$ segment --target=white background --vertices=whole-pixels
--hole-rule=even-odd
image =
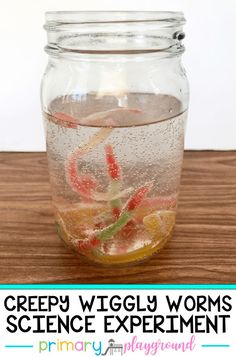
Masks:
[[[30,151],[45,150],[44,137],[40,108],[39,93],[40,80],[47,61],[47,57],[43,50],[46,40],[46,34],[42,28],[44,21],[44,12],[50,10],[179,10],[183,10],[188,21],[185,30],[187,36],[185,40],[186,52],[182,58],[189,77],[191,92],[191,98],[186,140],[186,149],[236,149],[236,122],[235,118],[236,88],[236,0],[206,0],[202,1],[186,0],[147,0],[143,1],[125,0],[88,0],[84,1],[74,0],[42,0],[38,1],[26,0],[1,0],[0,15],[0,41],[1,46],[0,69],[0,150],[7,151]]]
[[[183,333],[147,333],[142,333],[142,326],[136,327],[134,333],[130,334],[121,329],[116,333],[104,333],[104,315],[117,315],[122,319],[126,316],[137,315],[141,317],[145,315],[182,315],[185,320],[188,320],[192,315],[197,316],[208,315],[213,322],[215,315],[231,315],[226,324],[226,333],[222,333],[222,325],[219,319],[218,335],[211,328],[209,333],[196,333],[195,347],[193,351],[158,350],[156,356],[161,357],[220,357],[224,356],[231,357],[235,357],[236,350],[235,337],[235,329],[236,317],[235,312],[236,294],[236,290],[139,290],[107,290],[103,289],[95,290],[61,290],[16,290],[0,291],[0,317],[1,321],[0,330],[1,339],[0,344],[0,356],[16,357],[20,355],[25,357],[46,356],[59,357],[74,356],[95,357],[95,353],[88,349],[87,353],[73,351],[69,353],[65,352],[56,352],[54,345],[51,352],[38,352],[39,341],[50,341],[57,342],[57,339],[75,342],[80,341],[95,341],[97,347],[97,342],[102,341],[104,351],[110,338],[114,339],[116,343],[124,343],[131,342],[134,335],[137,335],[139,342],[148,343],[156,342],[159,339],[166,344],[169,341],[174,343],[189,342],[191,335],[189,331],[189,327],[185,328]],[[66,315],[72,316],[77,315],[83,316],[82,310],[79,302],[78,295],[82,295],[83,299],[90,301],[92,295],[107,295],[109,298],[115,295],[119,295],[123,298],[128,295],[140,296],[141,307],[146,307],[148,303],[147,296],[157,295],[157,308],[155,312],[137,312],[136,310],[128,312],[123,308],[118,312],[112,311],[106,301],[105,306],[109,310],[106,312],[96,312],[100,307],[96,299],[93,310],[89,313],[86,311],[85,315],[96,315],[92,325],[97,333],[71,332],[68,335],[63,329],[61,334],[51,333],[32,333],[32,331],[25,333],[18,331],[15,333],[11,333],[6,330],[7,324],[7,316],[14,314],[17,318],[16,323],[21,316],[26,315],[32,319],[28,322],[24,319],[22,322],[23,327],[31,326],[32,328],[36,328],[36,323],[32,315],[55,315],[59,314],[64,320]],[[64,313],[60,311],[58,306],[54,307],[51,312],[31,312],[17,311],[9,312],[3,307],[4,301],[9,294],[15,297],[18,295],[35,296],[61,296],[70,295],[70,310]],[[215,301],[219,295],[221,302],[224,295],[230,295],[231,299],[232,310],[226,313],[222,308],[222,304],[219,312],[217,306],[212,306],[211,312],[202,310],[198,312],[195,310],[187,312],[183,303],[177,313],[174,309],[170,314],[166,298],[167,294],[171,300],[178,301],[179,295],[183,296],[182,303],[188,295],[191,295],[195,297],[204,295],[209,296]],[[33,349],[6,349],[5,345],[34,345]],[[227,348],[204,348],[200,346],[203,344],[226,344],[231,346]],[[132,357],[145,356],[144,351],[135,351],[135,353],[128,352],[123,356]],[[119,325],[118,321],[114,318],[111,322],[109,329],[113,328],[116,329]],[[197,327],[200,329],[206,329],[205,319],[201,317],[198,321],[203,323]],[[165,330],[170,328],[170,321],[167,318],[162,326]],[[44,318],[41,322],[41,328],[46,328]],[[150,330],[152,326],[150,319],[148,319],[149,325],[145,327]],[[54,318],[53,324],[50,328],[55,330],[56,326]],[[174,328],[180,329],[175,319]],[[80,326],[78,319],[75,324],[76,329]],[[9,300],[8,306],[13,307],[12,300]],[[37,300],[33,300],[36,302],[33,308],[38,309]],[[114,353],[114,357],[118,357],[119,353]],[[187,307],[192,307],[190,300]],[[208,303],[203,306],[208,310]],[[42,307],[47,309],[47,303]],[[151,352],[148,356],[152,357]],[[128,326],[128,320],[125,325]]]

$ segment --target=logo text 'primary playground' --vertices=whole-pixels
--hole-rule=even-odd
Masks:
[[[151,342],[144,342],[138,340],[137,336],[134,336],[130,342],[119,343],[115,343],[115,340],[111,339],[106,343],[104,343],[101,341],[71,341],[61,340],[57,339],[56,341],[39,341],[38,346],[38,353],[53,352],[79,352],[92,353],[96,356],[115,355],[122,355],[128,353],[134,353],[139,351],[144,353],[144,355],[154,355],[161,352],[161,351],[170,350],[183,352],[188,351],[193,351],[195,347],[195,337],[193,334],[188,341],[176,342],[167,341],[167,342],[162,341],[159,339],[155,341]]]

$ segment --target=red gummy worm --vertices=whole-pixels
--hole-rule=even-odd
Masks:
[[[125,208],[126,211],[132,211],[138,206],[139,206],[146,195],[150,190],[152,186],[151,184],[146,184],[138,189],[134,194],[128,201]]]
[[[82,251],[92,249],[96,247],[100,242],[99,239],[98,239],[94,236],[91,237],[91,238],[83,240],[78,242],[78,248]]]
[[[108,145],[105,145],[106,158],[108,171],[110,177],[114,180],[119,180],[120,178],[120,167],[114,154],[112,146],[110,144],[106,144]]]
[[[75,158],[71,158],[73,159],[69,159],[68,166],[67,165],[68,175],[68,179],[69,183],[73,189],[74,190],[79,193],[83,196],[90,197],[93,190],[96,188],[97,184],[96,180],[91,176],[89,175],[85,175],[79,176],[77,167],[77,163]]]
[[[135,227],[136,229],[137,223],[133,220],[134,219],[130,220],[122,230],[122,235],[127,238],[132,234],[133,234]]]
[[[112,213],[114,217],[118,219],[119,218],[121,213],[121,209],[118,207],[113,207],[112,209]]]
[[[53,114],[56,119],[61,122],[61,123],[64,127],[71,128],[75,128],[77,127],[77,123],[76,119],[69,115],[62,112],[56,112]]]

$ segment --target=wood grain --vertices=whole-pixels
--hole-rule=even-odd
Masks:
[[[236,152],[185,152],[179,207],[176,227],[174,236],[165,249],[148,261],[139,266],[124,268],[109,269],[93,266],[79,260],[66,248],[56,235],[55,231],[48,178],[46,157],[45,153],[0,153],[0,283],[153,283],[236,283]]]

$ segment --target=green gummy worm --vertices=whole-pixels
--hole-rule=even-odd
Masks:
[[[98,233],[97,238],[102,240],[106,240],[110,238],[116,234],[128,223],[132,216],[132,213],[130,212],[123,212],[116,222],[115,222],[109,226],[103,229]]]

